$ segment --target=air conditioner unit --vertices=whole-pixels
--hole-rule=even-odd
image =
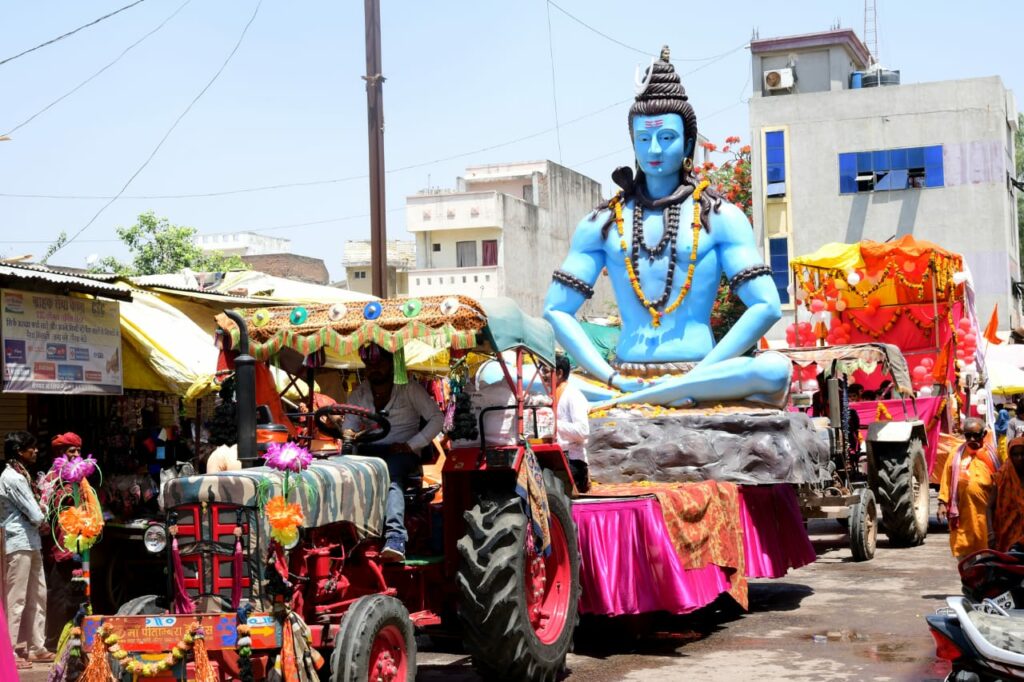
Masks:
[[[764,71],[764,85],[766,90],[772,91],[792,88],[795,80],[794,76],[794,72],[792,68],[782,68]]]

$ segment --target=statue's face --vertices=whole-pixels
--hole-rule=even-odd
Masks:
[[[644,173],[649,176],[666,176],[679,173],[687,153],[682,118],[678,113],[654,115],[638,115],[633,118],[633,136],[635,155]]]

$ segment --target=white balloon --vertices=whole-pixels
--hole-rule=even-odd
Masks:
[[[846,281],[852,286],[856,286],[861,280],[861,276],[855,271],[851,271],[847,273]]]
[[[924,397],[930,397],[932,394],[932,386],[924,386],[918,392],[919,396]]]
[[[983,401],[988,395],[987,390],[983,388],[976,390],[975,395],[979,401]]]
[[[820,388],[816,379],[812,379],[810,380],[801,382],[805,391],[815,392]]]
[[[984,402],[980,402],[976,405],[976,409],[978,414],[983,416],[987,414],[987,404]]]
[[[968,277],[966,272],[960,271],[953,274],[952,279],[954,283],[958,285],[966,282]]]

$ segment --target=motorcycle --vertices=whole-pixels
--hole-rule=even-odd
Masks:
[[[926,619],[936,646],[936,656],[952,662],[952,670],[946,682],[993,682],[1024,678],[1024,547],[1016,546],[1007,553],[984,549],[963,559],[958,565],[964,596],[951,596],[946,599],[947,606]]]

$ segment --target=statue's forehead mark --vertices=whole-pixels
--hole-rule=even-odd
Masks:
[[[660,118],[655,119],[651,119],[645,120],[644,125],[646,129],[654,128],[663,127],[664,120]]]

